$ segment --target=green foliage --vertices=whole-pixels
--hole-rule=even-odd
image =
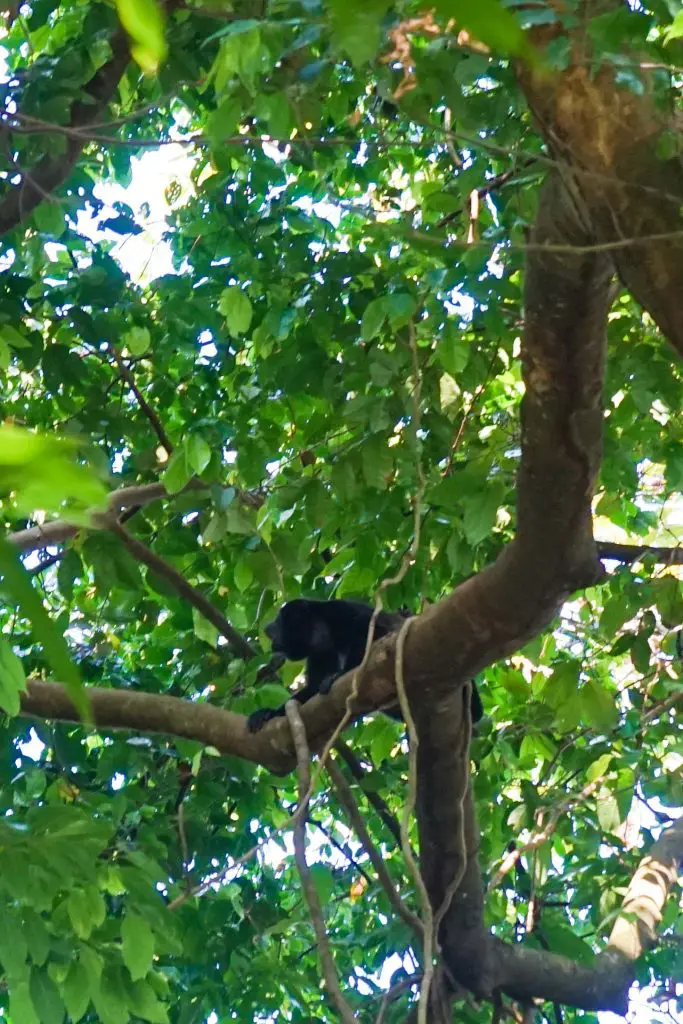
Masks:
[[[16,718],[27,677],[60,678],[77,700],[81,684],[208,703],[242,714],[279,703],[301,667],[287,663],[274,681],[256,682],[269,655],[262,628],[285,597],[370,597],[411,545],[418,456],[425,483],[419,551],[404,580],[387,593],[388,606],[418,611],[494,560],[513,535],[518,461],[523,248],[547,162],[509,62],[532,59],[522,27],[556,18],[548,8],[464,0],[437,5],[433,32],[408,32],[413,82],[394,103],[406,69],[392,59],[389,31],[425,12],[412,3],[287,3],[256,8],[185,4],[164,19],[156,3],[120,0],[116,8],[146,75],[128,66],[64,187],[0,240],[0,405],[0,507],[5,535],[56,517],[85,527],[111,488],[164,483],[168,496],[138,508],[126,527],[215,604],[258,653],[248,662],[236,656],[211,623],[109,532],[90,530],[39,553],[0,548],[4,603],[0,613],[0,706],[8,717],[0,734],[0,1008],[11,1024],[60,1021],[203,1024],[212,1012],[221,1020],[329,1021],[310,924],[286,835],[235,871],[230,866],[287,819],[296,799],[295,781],[172,737]],[[522,841],[567,802],[551,835],[490,893],[486,914],[496,933],[584,961],[599,947],[639,852],[624,846],[625,823],[642,813],[642,843],[683,804],[681,733],[672,710],[655,714],[680,692],[681,571],[646,555],[632,565],[610,564],[606,582],[566,604],[553,628],[481,674],[486,715],[472,744],[483,870],[490,878],[512,838]],[[620,294],[610,314],[604,457],[596,504],[596,535],[602,540],[673,547],[680,542],[683,465],[682,373],[629,295]],[[11,132],[12,160],[27,175],[73,143],[61,127],[92,108],[91,76],[108,66],[117,17],[106,4],[48,1],[25,5],[3,40],[9,65],[2,87],[5,107],[32,119]],[[321,782],[311,808],[311,857],[340,975],[361,1020],[375,1020],[380,1003],[367,994],[382,970],[411,968],[422,952],[392,909],[332,792]],[[373,715],[344,733],[368,772],[354,791],[390,875],[413,910],[418,903],[396,842],[365,796],[377,794],[399,816],[407,787],[401,727]],[[680,17],[664,5],[589,23],[594,50],[634,76],[628,43],[656,69],[674,57]],[[680,977],[675,943],[664,944],[647,958],[654,1001],[666,998],[665,977]],[[181,898],[202,879],[228,868],[227,881],[196,900]],[[656,72],[648,84],[668,110],[669,78]],[[387,1019],[404,1020],[413,994],[406,988]],[[525,932],[531,900],[544,907],[537,930]],[[419,370],[419,430],[416,422],[412,327]],[[472,191],[481,196],[478,221],[468,224]],[[676,138],[661,143],[662,160],[680,152]],[[462,28],[489,53],[457,43]],[[466,1008],[467,1020],[488,1020],[491,1010]],[[0,179],[0,209],[16,185]],[[187,141],[177,165],[169,139]]]

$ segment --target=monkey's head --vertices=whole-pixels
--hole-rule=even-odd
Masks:
[[[330,641],[329,631],[327,625],[316,612],[316,602],[305,599],[295,599],[282,606],[276,618],[264,627],[264,631],[271,641],[272,651],[284,654],[288,660],[297,661],[306,659],[314,652],[326,649]]]

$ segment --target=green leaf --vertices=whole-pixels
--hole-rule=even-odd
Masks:
[[[41,966],[46,962],[51,948],[51,939],[44,920],[37,912],[30,908],[25,908],[22,912],[22,930],[28,946],[28,952],[34,964]]]
[[[397,732],[396,728],[385,715],[378,715],[372,723],[372,736],[370,742],[370,750],[373,762],[378,765],[388,758],[396,746],[397,742]]]
[[[15,913],[6,911],[3,915],[3,926],[0,930],[0,961],[6,973],[11,978],[19,979],[26,975],[27,968],[26,964],[28,953],[28,948],[21,924]]]
[[[647,635],[641,633],[637,635],[630,648],[632,660],[635,668],[643,675],[647,675],[650,669],[652,654]]]
[[[459,29],[468,29],[476,39],[490,47],[497,55],[524,57],[532,62],[538,62],[538,58],[520,25],[512,13],[497,0],[438,0],[434,8],[445,19],[454,19]]]
[[[591,782],[605,774],[609,765],[612,760],[613,756],[611,753],[607,753],[596,759],[596,761],[591,764],[586,773],[587,780]]]
[[[56,239],[63,235],[67,227],[64,210],[59,201],[55,201],[45,200],[36,208],[33,214],[34,221],[39,231],[52,239]]]
[[[225,525],[228,532],[237,534],[252,535],[256,533],[256,525],[253,511],[244,507],[238,503],[234,503],[228,507],[225,513]]]
[[[123,960],[130,973],[132,980],[136,981],[144,978],[148,973],[152,964],[155,945],[154,936],[146,920],[138,914],[128,912],[123,921],[121,928]]]
[[[400,292],[396,293],[390,293],[386,298],[386,308],[392,328],[396,330],[411,321],[415,313],[417,307],[416,302],[413,296],[406,292]]]
[[[81,946],[80,951],[80,959],[79,961],[88,980],[88,984],[91,994],[99,990],[100,986],[100,982],[103,970],[103,959],[96,951],[87,946]]]
[[[20,1024],[41,1024],[41,1021],[37,1014],[31,997],[28,980],[12,984],[10,991],[10,1018],[12,1022],[20,1022]]]
[[[113,969],[109,969],[103,972],[98,989],[92,992],[92,997],[98,1017],[99,1024],[127,1024],[130,1015],[127,1003],[124,979],[120,977],[120,972]]]
[[[388,0],[368,0],[364,3],[354,0],[350,3],[343,0],[327,0],[336,42],[349,56],[356,66],[360,67],[375,56],[380,45],[381,35],[381,21],[389,6]]]
[[[202,640],[210,645],[214,650],[217,646],[217,642],[219,634],[218,629],[201,614],[197,609],[193,607],[192,614],[194,632],[198,639]]]
[[[183,446],[175,451],[171,457],[163,477],[163,482],[169,494],[174,494],[179,492],[185,488],[194,475],[188,457],[185,447]]]
[[[615,697],[601,686],[598,682],[589,678],[579,691],[579,701],[582,719],[594,727],[607,731],[616,726],[618,719],[618,710],[615,703]]]
[[[618,804],[616,800],[608,791],[603,789],[597,796],[597,816],[602,829],[607,832],[615,833],[619,830],[621,823],[621,817]]]
[[[363,473],[366,481],[369,486],[382,490],[386,488],[394,467],[393,455],[387,444],[387,439],[379,435],[368,440],[363,447],[362,454]]]
[[[13,491],[15,504],[20,511],[30,514],[37,508],[62,515],[74,524],[92,525],[92,509],[104,509],[108,492],[95,472],[89,467],[79,464],[77,454],[80,442],[75,439],[39,434],[5,423],[0,428],[0,491]]]
[[[595,954],[588,943],[577,935],[569,928],[551,920],[547,926],[543,924],[543,934],[552,953],[560,954],[579,963],[591,963],[594,959]]]
[[[5,637],[0,636],[0,707],[10,715],[14,716],[18,714],[20,709],[20,694],[27,690],[25,675],[21,661],[13,651]]]
[[[165,15],[163,7],[154,0],[116,0],[116,6],[121,23],[131,39],[131,55],[146,73],[154,73],[166,58],[168,49],[165,34]]]
[[[82,939],[88,939],[94,929],[98,924],[93,913],[93,908],[87,893],[82,888],[76,888],[69,893],[66,903],[68,913],[75,933]]]
[[[335,883],[331,868],[326,864],[318,862],[310,864],[310,872],[317,890],[320,901],[323,906],[327,905],[335,890]]]
[[[68,974],[62,986],[62,994],[66,1007],[67,1013],[73,1022],[78,1022],[85,1014],[90,1002],[90,980],[87,972],[81,963],[77,961],[71,964]]]
[[[677,13],[671,25],[665,30],[664,37],[664,43],[667,44],[678,38],[683,38],[683,11]]]
[[[130,1007],[136,1015],[151,1024],[168,1024],[168,1012],[164,1004],[159,1001],[151,985],[147,981],[139,980],[135,982],[129,982],[126,987]]]
[[[250,326],[253,314],[252,305],[246,293],[237,286],[230,286],[221,293],[219,304],[219,312],[225,317],[227,326],[231,336],[235,338],[247,332]]]
[[[63,1024],[65,1011],[64,1004],[58,988],[47,972],[41,968],[35,967],[31,969],[30,986],[30,993],[32,1003],[42,1024]]]
[[[654,581],[653,585],[656,603],[664,623],[668,628],[672,628],[683,622],[683,582],[672,575],[666,575]]]
[[[26,339],[15,327],[9,324],[4,324],[0,326],[0,338],[7,343],[13,348],[17,350],[24,350],[31,347],[30,343]]]
[[[132,356],[139,357],[145,354],[149,349],[151,345],[151,335],[148,328],[136,326],[122,336],[121,340]]]
[[[449,328],[439,340],[436,349],[436,359],[444,370],[456,381],[468,363],[470,352],[468,345],[461,332]]]
[[[243,105],[238,99],[228,95],[210,116],[207,123],[207,133],[214,143],[219,142],[232,136],[236,133],[239,124],[244,112]]]
[[[209,445],[201,435],[196,434],[192,434],[185,440],[185,446],[187,453],[187,462],[194,474],[200,475],[208,465],[211,459],[211,449]]]
[[[496,522],[497,513],[504,500],[505,491],[501,484],[490,484],[487,488],[463,498],[464,509],[463,528],[467,539],[474,547],[490,534]]]
[[[369,341],[378,334],[386,318],[386,309],[385,300],[383,297],[372,300],[365,309],[361,324],[361,338],[365,341]]]
[[[30,576],[24,567],[15,550],[4,540],[0,538],[0,575],[2,587],[21,611],[31,622],[33,633],[37,642],[41,643],[46,658],[57,677],[66,687],[70,697],[84,721],[91,722],[90,704],[82,687],[79,673],[71,658],[64,636],[49,617],[32,585]]]
[[[235,565],[233,573],[235,584],[241,593],[245,592],[253,581],[254,575],[251,567],[248,562],[242,560]]]

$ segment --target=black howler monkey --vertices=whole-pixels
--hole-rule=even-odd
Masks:
[[[297,599],[283,605],[275,619],[264,628],[272,643],[272,651],[283,653],[288,660],[296,661],[306,659],[306,686],[293,694],[293,698],[302,704],[315,695],[328,693],[334,681],[340,676],[359,665],[363,660],[373,608],[365,603],[345,600],[320,601],[305,599]],[[407,615],[381,611],[375,621],[374,640],[399,630]],[[277,709],[259,708],[248,717],[247,726],[250,732],[257,732],[268,720],[285,714],[283,705]],[[479,721],[483,714],[483,707],[475,684],[473,683],[471,708],[473,722]],[[384,713],[397,720],[403,720],[397,705],[384,709]]]

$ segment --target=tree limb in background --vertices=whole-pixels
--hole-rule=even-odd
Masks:
[[[664,832],[641,861],[631,881],[623,901],[621,914],[615,923],[608,942],[607,952],[615,953],[631,962],[636,960],[653,945],[669,891],[675,883],[683,862],[683,817],[680,817]]]
[[[628,992],[634,976],[635,960],[653,943],[655,926],[659,921],[665,900],[676,878],[678,866],[683,858],[683,817],[679,819],[664,832],[644,857],[635,873],[622,905],[622,912],[633,916],[633,921],[620,917],[615,924],[606,950],[596,958],[594,965],[586,966],[551,953],[520,946],[511,947],[494,940],[499,969],[506,978],[505,991],[514,997],[521,998],[531,991],[544,998],[586,1009],[611,1009],[624,1015],[628,1006]]]
[[[647,557],[652,558],[657,564],[668,565],[678,565],[683,564],[683,545],[672,547],[651,546],[646,544],[638,545],[632,545],[601,541],[597,541],[598,556],[602,559],[618,561],[624,563],[631,563]]]
[[[361,790],[369,803],[374,809],[399,846],[400,844],[400,826],[397,818],[393,815],[388,806],[381,796],[373,790],[362,786],[367,774],[361,762],[347,744],[343,740],[338,739],[334,748],[347,765],[353,777],[359,782]]]
[[[198,492],[198,500],[208,496],[209,486],[194,478],[180,491],[175,494],[169,494],[163,482],[123,487],[110,494],[105,517],[112,513],[135,507],[141,507],[163,498],[170,500],[193,491]],[[78,535],[82,528],[62,520],[55,520],[45,524],[10,533],[7,537],[7,541],[24,553],[40,550],[60,544]],[[252,508],[260,508],[265,498],[257,491],[239,491],[236,499],[246,506]]]
[[[21,182],[5,195],[0,203],[0,235],[4,235],[22,223],[36,206],[66,181],[88,140],[85,136],[81,138],[66,137],[63,152],[58,156],[45,155],[34,167],[23,169]],[[74,102],[71,109],[70,126],[76,128],[86,127],[100,118],[103,111],[115,95],[119,82],[129,62],[129,50],[127,36],[119,29],[110,40],[112,55],[83,88],[87,100]]]
[[[377,874],[377,878],[384,889],[393,907],[399,915],[420,937],[424,931],[421,919],[407,907],[400,895],[386,867],[382,855],[373,842],[355,800],[350,786],[340,769],[332,758],[328,758],[325,767],[335,789],[337,797],[372,864]]]
[[[675,349],[683,356],[683,192],[683,165],[677,145],[669,156],[659,143],[678,136],[680,130],[670,106],[660,101],[643,73],[642,89],[638,91],[618,82],[619,69],[607,61],[596,70],[590,55],[591,42],[585,27],[594,13],[587,0],[582,0],[569,29],[559,21],[530,30],[530,41],[542,51],[551,41],[555,47],[564,35],[570,62],[563,70],[550,72],[544,61],[537,71],[530,67],[518,68],[519,80],[546,143],[562,165],[565,181],[572,182],[586,209],[599,242],[632,241],[649,235],[650,241],[613,248],[611,255],[623,284],[651,316]],[[620,0],[603,0],[601,14],[622,10]]]
[[[294,826],[293,837],[295,860],[314,931],[321,966],[326,986],[344,1024],[356,1024],[356,1019],[352,1010],[343,995],[328,940],[320,899],[306,859],[306,814],[302,813],[298,818]],[[287,720],[291,728],[296,752],[300,802],[307,802],[311,783],[310,766],[310,754],[306,738],[306,733],[297,702],[291,699],[285,706]]]

